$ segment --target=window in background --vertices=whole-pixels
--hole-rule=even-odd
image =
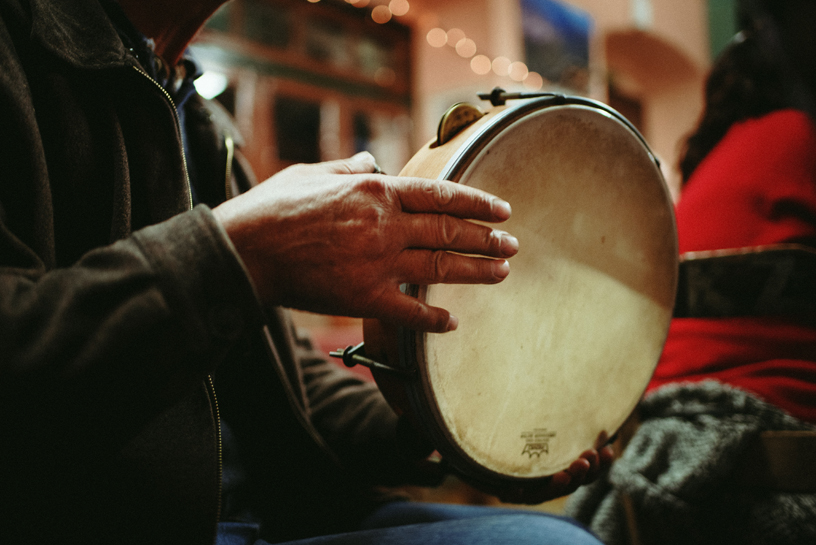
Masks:
[[[388,174],[397,174],[411,157],[412,150],[409,144],[411,128],[411,121],[407,115],[381,110],[358,111],[354,114],[352,122],[355,152],[370,151],[377,159],[380,167]]]
[[[294,163],[340,159],[362,150],[372,151],[386,172],[399,172],[412,151],[410,114],[411,100],[411,30],[396,19],[380,25],[373,21],[368,8],[362,9],[342,1],[307,2],[303,0],[234,0],[220,9],[191,47],[206,73],[226,76],[231,87],[216,89],[217,80],[211,76],[210,96],[220,101],[233,113],[246,141],[242,151],[261,180]]]
[[[386,43],[369,38],[364,36],[359,39],[357,46],[357,61],[358,67],[362,74],[370,78],[376,78],[379,71],[386,69],[395,70],[396,64],[394,60],[393,47]]]
[[[244,0],[243,5],[244,14],[243,19],[243,33],[246,38],[282,50],[290,45],[292,34],[292,19],[290,11],[282,6],[259,0]]]
[[[369,116],[361,111],[354,114],[353,121],[354,147],[354,152],[357,153],[364,151],[370,151],[371,147],[372,132],[371,130]]]
[[[315,163],[321,161],[320,144],[320,103],[284,96],[277,96],[274,106],[274,124],[277,137],[279,158],[281,162],[286,165],[298,163]]]
[[[329,64],[337,68],[348,68],[353,64],[350,45],[350,37],[347,31],[338,22],[318,20],[313,19],[305,28],[305,48],[307,56],[311,59],[320,62]]]

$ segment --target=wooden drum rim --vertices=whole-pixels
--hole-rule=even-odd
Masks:
[[[547,481],[549,477],[519,477],[500,473],[482,465],[461,448],[446,426],[439,424],[443,421],[427,371],[428,363],[425,359],[424,334],[401,328],[392,328],[376,321],[366,320],[364,324],[366,351],[373,358],[387,361],[389,365],[402,369],[417,370],[411,379],[400,378],[374,371],[374,376],[384,395],[399,414],[407,414],[416,426],[424,432],[450,466],[468,481],[486,491],[496,494],[508,489],[534,487]],[[515,122],[536,111],[564,106],[591,110],[622,124],[640,143],[659,172],[661,166],[643,137],[632,124],[617,112],[602,103],[579,97],[552,96],[492,108],[486,115],[463,130],[448,142],[438,147],[431,141],[411,159],[399,175],[432,178],[457,182],[485,146]],[[425,300],[426,286],[408,285],[402,288],[408,294]],[[670,195],[664,183],[664,194],[667,208],[672,208]],[[676,237],[676,228],[672,215],[672,228]],[[676,272],[673,280],[676,292],[677,276]]]

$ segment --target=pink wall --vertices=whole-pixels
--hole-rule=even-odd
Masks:
[[[629,96],[640,101],[643,111],[643,132],[653,149],[669,168],[665,170],[671,186],[679,181],[675,168],[682,139],[694,126],[702,105],[702,86],[709,64],[706,0],[565,0],[570,4],[589,13],[593,17],[595,24],[591,47],[591,72],[589,96],[605,102],[608,78],[614,78]],[[497,85],[510,89],[524,89],[521,85],[507,78],[494,75],[477,76],[470,68],[469,60],[461,58],[452,47],[433,48],[425,40],[426,33],[435,26],[445,29],[460,28],[477,43],[479,52],[492,57],[503,55],[515,60],[523,60],[520,12],[517,0],[412,0],[412,16],[408,20],[415,30],[415,106],[414,110],[415,142],[417,148],[434,134],[439,117],[448,105],[463,100],[478,103],[475,93],[488,90]]]

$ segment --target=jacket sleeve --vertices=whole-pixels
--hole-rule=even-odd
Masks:
[[[0,5],[0,163],[0,414],[1,460],[84,456],[90,452],[116,451],[150,421],[195,388],[218,363],[242,329],[262,322],[262,314],[251,284],[222,227],[204,206],[132,233],[97,229],[90,213],[72,236],[91,249],[58,261],[54,249],[65,245],[63,225],[55,225],[54,204],[59,197],[50,183],[57,168],[104,163],[82,146],[83,116],[75,115],[52,131],[65,130],[58,136],[77,144],[68,148],[91,156],[76,157],[49,146],[40,119],[48,119],[47,102],[33,100],[36,93],[52,90],[31,73],[32,67],[49,66],[54,62],[32,40],[32,24],[27,2],[1,0]],[[96,100],[94,115],[104,116],[104,100]],[[75,179],[89,181],[88,171],[76,168]],[[62,207],[83,204],[71,187],[73,202]],[[62,153],[69,155],[49,164],[46,158]],[[133,203],[111,194],[125,208]],[[70,216],[82,219],[81,211]]]
[[[69,456],[106,448],[116,448],[140,430],[145,423],[191,390],[212,370],[245,328],[262,323],[262,314],[251,285],[224,231],[206,207],[201,207],[135,233],[125,240],[91,251],[71,267],[49,270],[16,266],[14,257],[27,254],[21,244],[0,222],[0,368],[0,432],[6,445],[15,445],[17,456],[45,456],[57,450]]]

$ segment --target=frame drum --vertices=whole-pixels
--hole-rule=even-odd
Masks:
[[[519,238],[520,252],[510,260],[511,274],[498,285],[403,286],[406,291],[432,305],[448,309],[460,319],[457,331],[439,334],[390,329],[376,320],[364,322],[366,355],[401,370],[406,377],[373,370],[380,389],[398,413],[405,413],[428,437],[448,465],[473,485],[492,493],[541,485],[547,477],[568,467],[585,449],[598,447],[615,434],[639,401],[658,361],[667,333],[676,294],[678,252],[672,204],[658,164],[639,133],[619,113],[589,99],[549,96],[493,108],[483,115],[473,107],[463,115],[477,119],[444,142],[443,132],[410,160],[400,175],[450,180],[485,190],[512,203],[513,215],[502,228]]]

